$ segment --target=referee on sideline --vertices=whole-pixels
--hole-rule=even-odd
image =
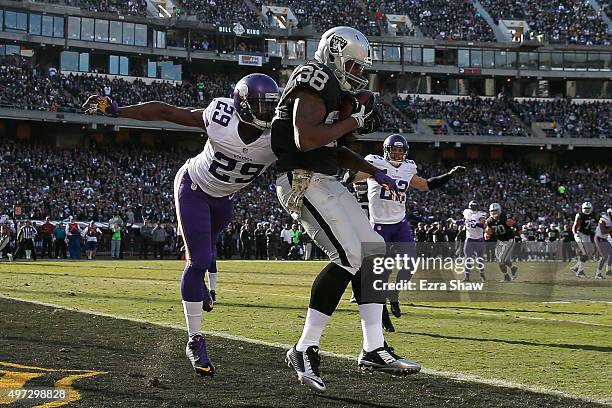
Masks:
[[[17,241],[18,245],[15,256],[16,258],[20,255],[21,251],[25,251],[26,258],[27,260],[31,259],[36,260],[36,255],[34,243],[34,239],[37,235],[37,231],[35,227],[33,227],[30,220],[26,220],[25,225],[20,228],[17,234]]]

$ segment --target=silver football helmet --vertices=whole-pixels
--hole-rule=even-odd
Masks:
[[[489,207],[489,212],[491,216],[497,216],[501,214],[501,205],[498,203],[491,203]]]
[[[587,214],[587,215],[591,213],[593,209],[593,206],[591,202],[587,201],[586,201],[582,203],[581,209],[582,213]]]
[[[369,81],[362,76],[363,71],[372,66],[371,48],[368,40],[365,35],[356,29],[344,26],[339,26],[326,31],[322,36],[315,54],[315,60],[329,67],[334,73],[344,91],[356,92],[365,88]],[[359,73],[358,76],[353,72],[356,67]]]

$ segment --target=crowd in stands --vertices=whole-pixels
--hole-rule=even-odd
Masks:
[[[461,98],[450,101],[443,101],[433,98],[425,99],[418,96],[410,97],[403,99],[399,97],[394,98],[394,104],[401,110],[415,123],[420,119],[439,119],[445,122],[444,126],[450,128],[455,134],[468,135],[515,136],[527,136],[529,132],[520,123],[509,111],[508,101],[504,98],[496,98],[486,99],[477,97]]]
[[[612,138],[612,104],[607,102],[573,103],[570,99],[561,99],[553,101],[542,101],[532,100],[520,102],[512,102],[510,106],[520,117],[526,123],[531,126],[533,122],[542,122],[553,123],[552,127],[548,133],[553,137],[576,137],[599,138]]]
[[[413,192],[407,198],[409,212],[415,221],[434,222],[451,218],[458,219],[469,201],[473,199],[485,206],[494,201],[500,203],[505,210],[514,215],[520,223],[534,222],[545,223],[571,223],[582,202],[590,199],[594,204],[596,211],[605,211],[605,205],[612,203],[612,174],[609,164],[588,164],[554,167],[538,167],[529,165],[515,158],[508,160],[466,163],[468,170],[464,176],[452,180],[446,188],[425,193]],[[447,171],[451,165],[429,165],[419,166],[419,174],[424,177],[431,177]],[[563,185],[562,194],[558,190]]]
[[[335,26],[343,25],[353,27],[364,30],[364,33],[370,34],[370,18],[367,12],[361,6],[357,0],[338,1],[334,0],[254,0],[255,5],[259,8],[263,5],[267,5],[283,7],[290,7],[299,22],[297,28],[305,28],[310,26],[318,32],[323,32]]]
[[[368,0],[368,6],[375,9],[379,8],[383,14],[391,14],[408,15],[414,25],[418,26],[424,36],[437,39],[452,40],[481,41],[494,41],[495,39],[492,29],[477,11],[471,1],[467,0],[452,1],[448,0],[386,0],[380,1]]]
[[[393,107],[383,102],[379,105],[384,119],[382,131],[410,133],[414,132],[413,125],[420,119],[436,119],[441,122],[440,126],[431,126],[435,133],[453,133],[463,135],[522,136],[532,135],[531,126],[533,122],[552,122],[551,130],[546,132],[547,137],[589,137],[612,138],[612,104],[608,102],[598,102],[579,104],[568,100],[517,102],[506,97],[490,98],[468,97],[447,101],[431,98],[427,99],[417,96],[408,96],[407,98],[393,97]],[[53,69],[38,75],[25,61],[13,60],[0,66],[0,106],[32,110],[81,112],[81,105],[91,94],[108,95],[123,106],[150,100],[160,100],[174,105],[190,107],[205,107],[213,97],[228,97],[240,75],[232,74],[200,74],[191,82],[186,81],[176,85],[170,82],[156,81],[149,85],[141,80],[130,82],[120,79],[110,79],[104,76],[81,74],[62,74]]]
[[[19,206],[22,219],[69,221],[71,217],[80,222],[112,223],[110,219],[120,217],[125,226],[125,233],[137,240],[138,234],[135,230],[146,219],[169,228],[176,225],[173,194],[173,180],[176,171],[192,153],[177,147],[161,150],[126,147],[103,147],[60,149],[41,144],[31,144],[4,137],[0,142],[0,166],[3,170],[0,176],[0,215],[13,215],[14,206]],[[484,206],[496,200],[521,223],[533,222],[562,224],[571,222],[582,201],[591,199],[597,212],[612,202],[612,172],[607,164],[589,164],[542,168],[529,165],[516,158],[505,160],[462,163],[468,167],[467,173],[460,178],[454,179],[444,188],[426,193],[410,190],[407,199],[408,212],[413,223],[422,222],[428,223],[461,218],[462,211],[470,200],[476,200]],[[234,220],[220,239],[221,258],[233,256],[251,239],[255,256],[255,230],[259,228],[270,229],[279,237],[284,225],[292,225],[292,220],[279,205],[275,193],[275,174],[272,168],[260,176],[248,187],[234,196]],[[428,178],[449,170],[454,163],[421,164],[417,161],[419,175]],[[273,257],[286,258],[292,245],[286,246],[272,238],[275,249]],[[248,231],[242,236],[245,224]]]
[[[230,3],[219,0],[180,0],[179,4],[183,7],[180,8],[184,13],[197,16],[198,20],[213,24],[229,24],[240,23],[244,25],[253,26],[260,24],[261,15],[253,10],[242,0],[235,0]]]
[[[382,122],[382,127],[381,131],[385,132],[404,133],[413,133],[414,130],[410,121],[405,115],[401,113],[398,109],[391,106],[386,103],[380,103],[378,107],[383,119]]]
[[[572,44],[583,44],[588,45],[597,44],[610,45],[610,35],[606,33],[606,25],[601,17],[586,0],[555,0],[543,2],[536,1],[524,2],[515,2],[511,0],[481,0],[482,4],[496,22],[501,19],[514,20],[525,20],[532,32],[545,35],[545,41]]]
[[[477,10],[471,0],[367,0],[363,2],[352,0],[345,1],[329,0],[252,0],[253,8],[244,0],[225,3],[219,0],[176,0],[172,15],[195,15],[201,21],[213,24],[229,24],[240,23],[247,26],[264,24],[275,26],[271,17],[261,16],[261,5],[271,5],[291,8],[298,20],[298,28],[312,27],[320,32],[341,24],[357,28],[369,35],[388,35],[385,14],[407,15],[415,26],[400,27],[398,35],[414,35],[416,26],[424,36],[437,39],[475,41],[495,41],[493,30]],[[606,1],[599,1],[604,11],[597,13],[587,0],[555,0],[544,2],[535,1],[519,3],[508,0],[482,0],[481,3],[497,24],[500,19],[525,20],[533,33],[544,34],[546,41],[571,44],[597,44],[610,45],[610,36],[601,14],[610,8]],[[41,0],[50,3],[70,5],[93,11],[145,16],[147,12],[147,0]]]
[[[221,96],[225,97],[230,95],[239,76],[227,74],[208,75],[200,74],[192,83],[186,82],[177,85],[163,81],[156,81],[149,85],[140,79],[130,82],[120,79],[112,79],[102,76],[81,74],[77,75],[71,74],[65,75],[52,70],[39,75],[25,63],[0,65],[0,106],[34,110],[80,112],[82,104],[88,96],[94,94],[112,96],[121,106],[151,100],[158,100],[179,106],[204,107],[212,98]]]

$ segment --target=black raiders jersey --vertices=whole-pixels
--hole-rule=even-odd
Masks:
[[[576,215],[581,221],[578,231],[579,232],[586,235],[593,235],[598,224],[598,218],[593,212],[589,214],[585,214],[581,212]]]
[[[537,230],[536,233],[536,241],[541,242],[545,242],[547,238],[547,232],[544,230]]]
[[[486,221],[486,226],[490,227],[493,231],[493,235],[492,238],[501,241],[506,241],[514,239],[514,228],[507,225],[508,217],[502,213],[497,219],[493,217],[489,217]]]
[[[368,190],[367,183],[364,181],[353,184],[354,190],[354,195],[357,201],[368,217],[369,217],[369,211]]]
[[[535,241],[536,239],[536,231],[538,231],[534,228],[532,228],[526,227],[524,230],[524,234],[528,242],[529,241]]]
[[[558,240],[559,236],[559,232],[555,229],[552,229],[552,228],[548,230],[548,241],[552,242]]]
[[[339,114],[342,92],[338,81],[331,69],[319,62],[311,62],[299,66],[294,70],[285,87],[276,110],[276,115],[273,121],[271,132],[272,148],[277,158],[276,166],[279,172],[285,172],[295,169],[302,169],[324,174],[333,175],[337,174],[339,170],[337,159],[336,142],[307,152],[302,152],[296,147],[293,123],[293,115],[295,99],[295,91],[300,88],[309,89],[319,94],[325,103],[326,113],[325,124],[331,124],[339,118]]]
[[[564,242],[569,242],[573,241],[573,234],[569,231],[564,230],[560,232],[560,239]]]

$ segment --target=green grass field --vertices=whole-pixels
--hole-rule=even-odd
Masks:
[[[462,373],[565,392],[612,402],[612,302],[588,301],[590,293],[612,301],[609,283],[595,285],[593,280],[579,281],[566,272],[558,281],[563,289],[558,297],[564,302],[404,302],[402,318],[393,320],[397,331],[385,336],[401,355],[420,362],[428,369]],[[182,325],[184,321],[180,299],[180,280],[183,264],[178,261],[74,262],[0,263],[0,295],[142,319],[157,323]],[[292,344],[299,336],[304,319],[311,283],[323,264],[319,262],[255,262],[219,261],[218,302],[214,312],[203,315],[206,330],[270,342]],[[351,292],[347,292],[323,337],[321,346],[324,351],[356,356],[361,347],[361,332],[357,306],[348,302]],[[520,289],[521,285],[538,284],[518,281],[510,284]]]

